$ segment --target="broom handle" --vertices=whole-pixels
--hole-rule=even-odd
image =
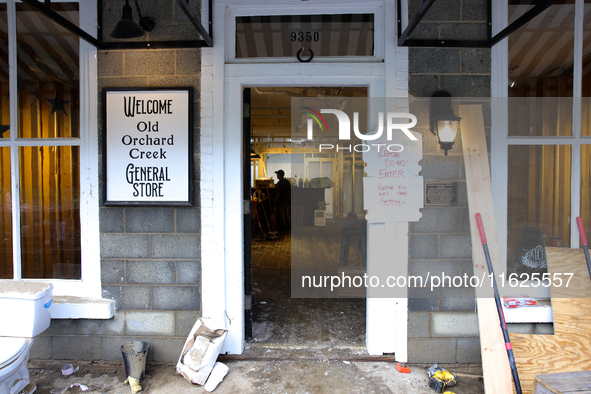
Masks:
[[[591,279],[591,259],[589,253],[586,236],[584,228],[582,219],[581,217],[577,217],[576,219],[582,243],[585,256],[588,269],[590,277]]]
[[[480,213],[476,213],[476,219],[480,236],[484,251],[489,272],[491,274],[494,294],[497,310],[501,323],[501,328],[502,330],[508,357],[515,387],[517,394],[522,394],[517,368],[505,320],[501,302],[499,295],[493,268],[488,247],[485,233]]]

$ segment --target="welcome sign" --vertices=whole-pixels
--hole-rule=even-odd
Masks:
[[[104,104],[105,150],[105,205],[191,205],[191,170],[192,88],[120,90],[106,88],[103,92]]]

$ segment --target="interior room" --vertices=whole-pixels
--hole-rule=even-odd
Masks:
[[[250,92],[250,118],[244,125],[250,124],[251,236],[250,246],[252,250],[252,300],[253,310],[252,343],[268,345],[317,347],[365,347],[366,290],[346,289],[332,292],[312,286],[310,293],[294,295],[291,291],[292,280],[300,280],[292,275],[292,261],[298,261],[298,273],[301,268],[310,274],[345,272],[352,275],[363,275],[365,269],[365,226],[362,189],[365,164],[360,153],[331,150],[322,151],[302,139],[293,138],[291,125],[292,115],[291,97],[367,97],[367,87],[253,87],[246,90]],[[279,170],[283,170],[292,187],[289,211],[291,229],[278,229],[274,200]],[[331,121],[327,115],[328,128]]]

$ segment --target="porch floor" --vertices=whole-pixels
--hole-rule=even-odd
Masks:
[[[363,362],[328,359],[326,349],[315,354],[325,353],[325,358],[316,358],[309,354],[282,360],[271,359],[223,361],[230,368],[229,373],[214,392],[221,394],[257,394],[294,393],[323,394],[329,393],[398,394],[431,394],[435,392],[428,387],[427,366],[412,365],[410,374],[398,373],[393,362]],[[130,394],[130,386],[122,384],[125,380],[123,363],[105,362],[84,362],[76,364],[81,367],[79,371],[67,377],[61,376],[61,368],[68,361],[30,361],[29,368],[31,378],[38,386],[36,394],[71,393],[82,393],[79,387],[70,388],[66,391],[60,391],[59,388],[66,388],[75,383],[83,384],[89,387],[89,393]],[[174,364],[147,364],[146,377],[141,383],[143,389],[140,393],[153,394],[164,394],[207,393],[203,387],[192,385],[175,372]],[[458,384],[450,388],[454,392],[466,394],[484,394],[480,366],[452,365],[444,366],[458,375]],[[264,353],[269,353],[262,349],[258,349]]]

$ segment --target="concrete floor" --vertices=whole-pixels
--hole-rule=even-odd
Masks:
[[[267,359],[224,361],[230,370],[227,376],[214,392],[221,394],[267,394],[286,393],[290,394],[357,393],[369,394],[404,393],[431,394],[436,392],[428,387],[427,366],[411,365],[411,374],[404,374],[395,370],[396,364],[391,362],[369,362],[349,361],[343,358],[333,357],[324,350],[317,350],[316,357],[324,353],[324,357],[315,358],[309,349],[298,357],[296,349],[287,352],[297,356],[279,360],[275,357]],[[94,362],[75,364],[81,366],[79,371],[68,377],[61,376],[61,363],[54,361],[30,361],[29,366],[31,378],[37,385],[37,394],[75,393],[82,392],[79,387],[69,388],[72,383],[80,383],[89,387],[89,393],[131,394],[130,387],[123,384],[125,378],[123,363]],[[147,366],[145,379],[141,382],[143,393],[166,394],[206,393],[203,387],[191,384],[175,372],[174,364],[152,364]],[[445,367],[457,374],[458,384],[449,390],[455,393],[460,394],[484,394],[480,366],[454,365]],[[260,348],[263,353],[270,353]]]

